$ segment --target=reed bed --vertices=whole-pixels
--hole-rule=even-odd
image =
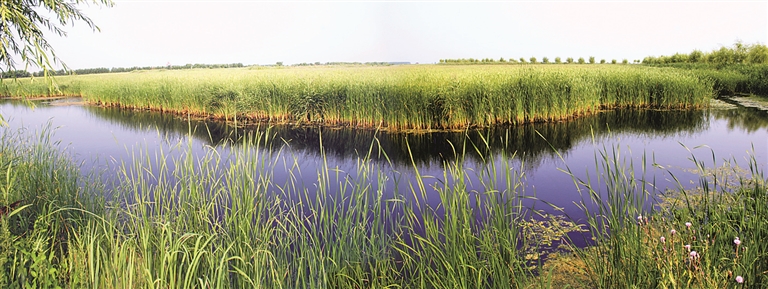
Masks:
[[[382,172],[366,158],[361,158],[356,172],[341,172],[325,164],[317,171],[302,171],[295,156],[282,156],[283,150],[262,150],[270,140],[267,134],[252,136],[245,146],[232,147],[229,155],[210,146],[204,155],[193,155],[188,142],[173,144],[154,156],[137,148],[133,160],[122,164],[111,200],[105,202],[103,188],[86,189],[91,182],[77,181],[77,168],[67,162],[66,155],[51,154],[51,142],[42,138],[32,153],[25,153],[22,145],[36,142],[6,133],[2,158],[6,174],[2,199],[3,205],[22,199],[38,207],[16,207],[9,217],[0,217],[0,245],[3,249],[0,260],[0,285],[7,287],[53,288],[58,286],[73,288],[433,288],[455,287],[468,288],[523,287],[533,275],[533,267],[517,252],[521,247],[536,248],[537,244],[527,244],[520,230],[528,213],[521,205],[522,192],[518,168],[512,167],[512,155],[473,174],[488,184],[485,191],[471,192],[464,185],[470,173],[457,162],[444,171],[444,184],[420,175],[401,190],[388,187],[400,177]],[[287,167],[291,173],[287,180],[273,176],[276,166]],[[498,187],[491,181],[497,172],[505,177],[504,187]],[[303,183],[298,176],[306,173],[317,175],[313,183]],[[15,230],[11,225],[25,221],[31,223]],[[43,173],[31,173],[26,168],[33,168]],[[36,181],[46,186],[33,186]]]
[[[224,69],[177,71],[137,71],[126,73],[57,77],[58,93],[81,96],[90,102],[104,105],[157,110],[237,121],[264,121],[274,123],[299,123],[316,122],[332,125],[373,128],[378,127],[393,130],[426,129],[453,129],[562,120],[602,110],[623,107],[686,108],[706,106],[713,93],[712,81],[682,70],[633,66],[541,65],[509,66],[489,66],[412,65],[385,67],[320,67],[253,69]],[[3,95],[48,95],[49,86],[38,79],[33,83],[26,79],[4,82]]]
[[[767,288],[768,193],[760,163],[750,159],[747,172],[725,165],[714,170],[705,168],[703,160],[693,159],[703,179],[698,189],[666,192],[664,206],[652,208],[647,205],[656,187],[642,176],[652,164],[644,156],[638,165],[617,146],[599,149],[595,156],[596,179],[574,179],[576,187],[584,193],[584,207],[594,246],[576,250],[581,278],[558,278],[527,255],[547,247],[541,240],[558,239],[580,228],[556,220],[535,231],[541,219],[531,221],[532,210],[525,206],[524,175],[513,155],[502,154],[471,170],[464,167],[462,158],[445,164],[441,182],[419,173],[418,166],[398,170],[408,177],[387,173],[371,163],[370,155],[360,158],[355,172],[342,172],[325,163],[316,171],[303,171],[297,158],[279,149],[270,149],[271,134],[252,135],[245,144],[227,149],[208,147],[204,155],[193,155],[190,143],[182,141],[153,154],[135,148],[133,159],[121,164],[111,200],[105,200],[105,187],[82,177],[67,156],[54,150],[47,129],[32,138],[4,131],[0,145],[0,162],[5,174],[0,180],[2,213],[0,217],[0,286],[5,287],[50,288],[529,288],[630,288],[681,287],[704,288]],[[278,178],[274,173],[279,166],[290,170],[288,178]],[[466,184],[470,179],[481,184],[482,189],[469,191]],[[487,150],[488,140],[473,144],[478,153]],[[302,173],[317,176],[311,183],[302,183]],[[540,232],[557,232],[543,237]]]
[[[666,64],[651,64],[652,66],[659,67],[675,68],[688,71],[701,78],[706,81],[711,82],[716,96],[730,97],[734,96],[751,94],[764,96],[768,95],[768,65],[764,64],[721,64],[699,63],[668,63]]]
[[[576,255],[580,263],[579,277],[589,280],[589,288],[768,288],[768,244],[764,243],[768,235],[768,189],[763,165],[753,155],[741,167],[733,160],[719,160],[711,150],[711,159],[701,159],[691,154],[693,173],[699,174],[700,178],[697,188],[685,189],[678,181],[677,188],[657,188],[654,180],[646,177],[646,171],[652,168],[666,169],[645,154],[638,160],[616,145],[603,147],[595,152],[595,165],[592,177],[579,178],[569,169],[565,170],[573,179],[583,198],[580,205],[587,214],[587,226],[596,246],[578,249]],[[653,200],[653,206],[648,205],[649,200]],[[675,181],[674,174],[668,172]]]

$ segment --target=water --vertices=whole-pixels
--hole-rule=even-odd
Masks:
[[[720,165],[726,159],[745,165],[751,153],[765,171],[768,160],[768,112],[757,108],[734,107],[687,111],[625,110],[606,112],[565,122],[535,124],[512,127],[501,127],[463,132],[394,133],[338,128],[277,126],[269,129],[274,138],[271,148],[284,150],[280,155],[286,165],[297,164],[302,172],[297,178],[308,187],[317,182],[315,171],[324,165],[320,138],[328,166],[354,177],[358,159],[371,151],[376,165],[389,175],[398,176],[401,189],[407,192],[408,180],[414,176],[414,164],[432,185],[441,181],[446,161],[455,161],[458,152],[466,151],[463,164],[470,172],[482,170],[490,160],[501,161],[502,152],[515,156],[510,167],[521,167],[525,174],[524,187],[525,194],[550,203],[572,216],[579,216],[581,211],[575,204],[582,200],[570,176],[561,171],[568,168],[579,178],[586,179],[587,171],[594,180],[596,152],[604,148],[610,150],[617,147],[634,162],[637,175],[641,170],[639,163],[646,157],[648,170],[645,180],[653,180],[660,191],[675,187],[670,172],[685,186],[690,187],[698,181],[698,176],[686,170],[694,167],[693,156],[711,166]],[[167,150],[178,143],[190,143],[195,154],[204,154],[207,147],[217,147],[224,154],[239,143],[246,132],[261,128],[239,128],[201,120],[192,120],[146,111],[133,111],[54,102],[35,102],[34,108],[17,101],[0,101],[0,112],[13,130],[23,128],[33,133],[49,124],[55,128],[54,139],[81,164],[83,174],[101,173],[109,180],[122,162],[129,163],[137,152],[155,156],[162,147],[168,155],[180,154],[182,150]],[[274,172],[276,183],[286,182],[290,176],[278,166]],[[552,212],[552,207],[529,199],[525,205]],[[480,190],[479,180],[473,179],[470,189]],[[435,206],[439,200],[431,196],[428,201]],[[653,162],[663,165],[664,169],[652,168]],[[504,187],[503,179],[498,181],[499,187]]]

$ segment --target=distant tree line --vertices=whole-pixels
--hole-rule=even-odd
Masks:
[[[10,70],[12,71],[8,71],[0,72],[0,77],[4,79],[9,78],[20,78],[29,77],[32,75],[28,72],[23,70]]]
[[[473,58],[448,59],[440,59],[439,62],[441,64],[476,64],[499,63],[517,63],[517,60],[511,58],[507,60],[502,57],[497,60],[490,58],[477,59]],[[520,59],[524,61],[523,57]]]
[[[244,67],[243,63],[233,63],[231,64],[195,64],[177,65],[155,66],[149,66],[139,67],[137,66],[125,68],[121,67],[105,68],[104,67],[98,68],[93,68],[69,70],[63,70],[49,71],[49,75],[79,75],[92,74],[109,73],[128,72],[138,70],[158,70],[162,69],[175,70],[199,68],[231,68]],[[24,71],[14,71],[12,72],[7,72],[2,75],[3,78],[13,78],[13,76],[8,73],[16,73],[16,77],[28,77],[32,74],[36,77],[44,76],[42,71],[31,73]]]
[[[106,67],[69,70],[50,70],[48,75],[79,75],[92,74],[111,73],[128,72],[138,70],[158,70],[162,69],[173,70],[204,68],[231,68],[246,67],[241,63],[233,63],[229,64],[195,64],[177,65],[133,67],[122,67],[104,68]],[[313,63],[304,63],[294,64],[291,66],[338,65],[368,65],[372,66],[393,65],[403,65],[410,64],[410,62],[327,62],[323,63],[319,62]],[[32,76],[39,77],[44,76],[42,71],[32,73],[22,70],[3,72],[0,77],[5,78],[19,78]],[[273,65],[264,65],[267,66],[283,66],[283,62],[278,62]]]
[[[768,64],[768,46],[761,44],[744,44],[740,42],[736,42],[732,47],[724,47],[708,52],[703,52],[699,50],[695,50],[688,54],[679,53],[669,56],[660,56],[656,57],[650,56],[643,59],[642,64],[662,64],[685,63],[705,63],[722,65],[737,64]]]
[[[582,57],[575,60],[571,57],[567,57],[564,63],[560,57],[555,57],[553,62],[547,57],[543,57],[540,61],[535,57],[531,57],[527,59],[523,57],[516,59],[512,58],[506,59],[502,57],[498,59],[488,58],[479,59],[471,58],[449,59],[440,59],[438,64],[504,64],[515,63],[548,64],[552,63],[557,64],[571,64],[575,63],[582,64],[596,64],[596,58],[591,56],[586,60]],[[621,61],[622,64],[628,64],[629,62],[626,58]],[[605,59],[601,59],[598,63],[603,64],[607,63]],[[609,63],[614,64],[618,63],[616,59],[614,59]],[[633,63],[640,63],[640,60],[634,60]]]
[[[313,63],[304,63],[292,64],[292,66],[320,66],[343,65],[359,65],[376,66],[399,65],[406,65],[411,63],[409,62],[327,62],[323,63],[319,62],[315,62]],[[281,62],[276,66],[281,66],[282,64]]]

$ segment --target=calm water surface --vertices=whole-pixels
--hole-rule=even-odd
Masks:
[[[375,137],[389,159],[377,158],[373,161],[383,172],[400,180],[399,185],[404,192],[408,187],[408,181],[414,174],[413,163],[421,174],[435,177],[427,179],[429,183],[437,183],[442,179],[444,162],[456,160],[456,151],[467,150],[462,164],[469,169],[470,180],[474,171],[481,170],[483,163],[493,159],[500,163],[502,153],[515,156],[510,165],[525,171],[524,193],[563,208],[571,215],[578,216],[580,211],[574,203],[582,200],[570,176],[560,171],[568,166],[579,178],[586,178],[586,173],[595,176],[595,158],[598,149],[619,147],[622,154],[635,161],[638,176],[643,154],[648,162],[647,180],[655,179],[658,188],[674,188],[670,171],[687,187],[699,177],[686,171],[694,166],[690,158],[694,155],[709,166],[720,165],[726,159],[745,165],[751,152],[764,171],[768,162],[768,112],[752,108],[736,107],[730,109],[717,109],[690,111],[639,111],[627,110],[606,112],[566,122],[495,128],[467,132],[391,133],[366,130],[279,126],[270,128],[270,134],[274,136],[273,149],[283,149],[280,162],[299,165],[302,173],[297,177],[308,187],[317,182],[316,170],[323,165],[321,144],[326,153],[328,166],[354,177],[358,158],[368,152]],[[224,156],[239,142],[243,134],[252,129],[236,129],[222,124],[184,119],[152,112],[134,111],[78,105],[54,105],[38,101],[33,109],[19,101],[0,101],[0,112],[14,131],[23,128],[31,133],[42,130],[48,123],[55,128],[53,138],[82,165],[83,174],[102,173],[107,180],[121,162],[129,162],[138,151],[152,156],[162,150],[169,156],[180,154],[182,150],[168,149],[179,143],[190,143],[195,153],[204,154],[207,147],[216,147]],[[274,173],[277,183],[288,180],[289,176],[279,166]],[[666,169],[655,169],[650,166],[655,161]],[[551,211],[550,207],[537,204],[537,209]],[[437,205],[437,197],[430,197],[429,202]],[[373,155],[378,155],[380,147],[376,144]],[[480,183],[475,181],[470,183],[479,189]],[[478,154],[473,144],[482,148]],[[716,157],[716,165],[712,160],[713,150]],[[505,187],[500,179],[498,187]]]

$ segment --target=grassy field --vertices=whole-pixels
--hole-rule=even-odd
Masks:
[[[684,108],[705,106],[714,94],[712,80],[696,76],[693,72],[674,68],[658,68],[635,65],[478,65],[474,66],[416,65],[381,67],[335,67],[206,69],[179,71],[138,71],[123,73],[57,77],[58,94],[79,95],[89,102],[105,105],[166,111],[243,122],[264,121],[275,123],[301,123],[318,122],[330,125],[373,128],[377,127],[392,130],[427,129],[459,129],[494,125],[562,120],[606,109],[625,107]],[[8,96],[34,95],[49,95],[50,85],[41,79],[5,81],[0,94]]]
[[[442,183],[420,174],[416,166],[406,173],[417,176],[402,190],[386,187],[390,177],[362,157],[353,178],[328,166],[304,172],[294,156],[276,157],[282,150],[268,150],[269,135],[254,135],[246,145],[234,147],[232,157],[225,157],[211,146],[205,155],[195,156],[185,142],[170,144],[156,156],[135,149],[133,160],[122,164],[112,200],[104,200],[105,188],[79,175],[77,168],[66,155],[54,150],[46,131],[27,136],[4,130],[0,144],[0,163],[3,169],[0,196],[0,288],[484,288],[761,288],[768,288],[768,210],[768,191],[757,161],[753,159],[742,169],[725,163],[705,168],[703,159],[691,162],[703,177],[698,190],[668,190],[661,205],[650,211],[644,203],[656,189],[643,177],[645,168],[653,165],[643,158],[643,171],[633,172],[631,158],[617,146],[596,150],[594,173],[601,176],[596,183],[574,178],[574,193],[580,188],[588,218],[585,227],[595,238],[593,247],[577,249],[543,265],[535,257],[548,247],[547,241],[561,239],[566,232],[578,230],[569,220],[550,215],[532,222],[533,212],[521,205],[525,196],[522,168],[513,165],[515,156],[506,154],[476,170],[463,170],[460,160],[445,163]],[[292,178],[280,183],[271,175],[275,166],[291,166],[293,174],[316,174],[316,181],[308,185]],[[480,191],[469,191],[465,185],[471,174],[484,185]],[[168,157],[173,150],[186,152],[177,157]],[[500,176],[503,186],[497,187],[492,180]],[[432,187],[437,194],[427,196]]]
[[[768,65],[764,64],[722,64],[698,63],[668,63],[666,64],[652,64],[656,67],[662,67],[675,68],[688,71],[707,81],[711,82],[716,95],[721,96],[748,95],[748,94],[768,96]]]

